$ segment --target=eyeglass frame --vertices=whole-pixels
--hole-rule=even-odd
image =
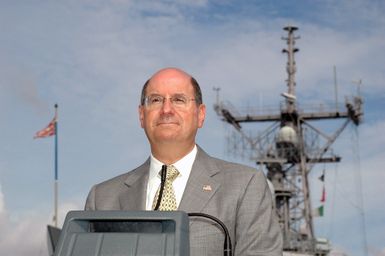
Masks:
[[[144,99],[143,106],[153,109],[156,109],[160,108],[164,105],[166,100],[169,99],[173,107],[177,108],[178,109],[187,109],[189,106],[189,102],[193,101],[197,102],[195,98],[188,98],[190,97],[184,94],[176,94],[169,96],[171,97],[166,97],[162,95],[158,94],[152,94],[147,96]],[[160,101],[151,103],[150,99],[157,99]],[[178,99],[182,100],[178,105]]]

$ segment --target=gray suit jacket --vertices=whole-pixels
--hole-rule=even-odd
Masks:
[[[219,218],[228,227],[233,247],[233,255],[237,256],[256,255],[270,256],[282,255],[282,240],[281,233],[272,204],[272,197],[265,178],[264,174],[250,167],[228,162],[211,157],[198,146],[198,152],[178,210],[188,212],[202,212]],[[85,208],[87,210],[145,210],[146,192],[150,163],[149,158],[144,164],[129,172],[96,185],[91,190],[88,196]],[[190,219],[190,256],[208,256],[223,255],[223,246],[224,236],[220,227],[211,221],[200,218]]]

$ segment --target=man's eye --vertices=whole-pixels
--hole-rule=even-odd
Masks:
[[[162,98],[160,97],[154,97],[150,98],[151,105],[152,104],[157,104],[162,102]]]
[[[177,104],[185,104],[187,100],[185,99],[187,98],[181,97],[176,97],[174,98],[173,99],[174,103]]]

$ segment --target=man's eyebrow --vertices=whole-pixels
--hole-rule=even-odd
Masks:
[[[174,96],[186,96],[186,97],[188,96],[184,93],[175,93],[170,95],[171,97]],[[160,96],[164,97],[164,96],[158,93],[150,93],[146,96]]]
[[[188,96],[184,93],[176,93],[171,96]]]

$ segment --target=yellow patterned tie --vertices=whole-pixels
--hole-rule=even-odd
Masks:
[[[167,173],[162,197],[159,208],[160,211],[173,211],[177,210],[177,207],[176,198],[172,183],[176,179],[179,174],[179,172],[175,167],[171,165],[172,166],[167,166]],[[152,209],[154,209],[156,205],[159,195],[160,188],[158,188],[155,197],[153,201]],[[161,171],[159,173],[161,176]]]

